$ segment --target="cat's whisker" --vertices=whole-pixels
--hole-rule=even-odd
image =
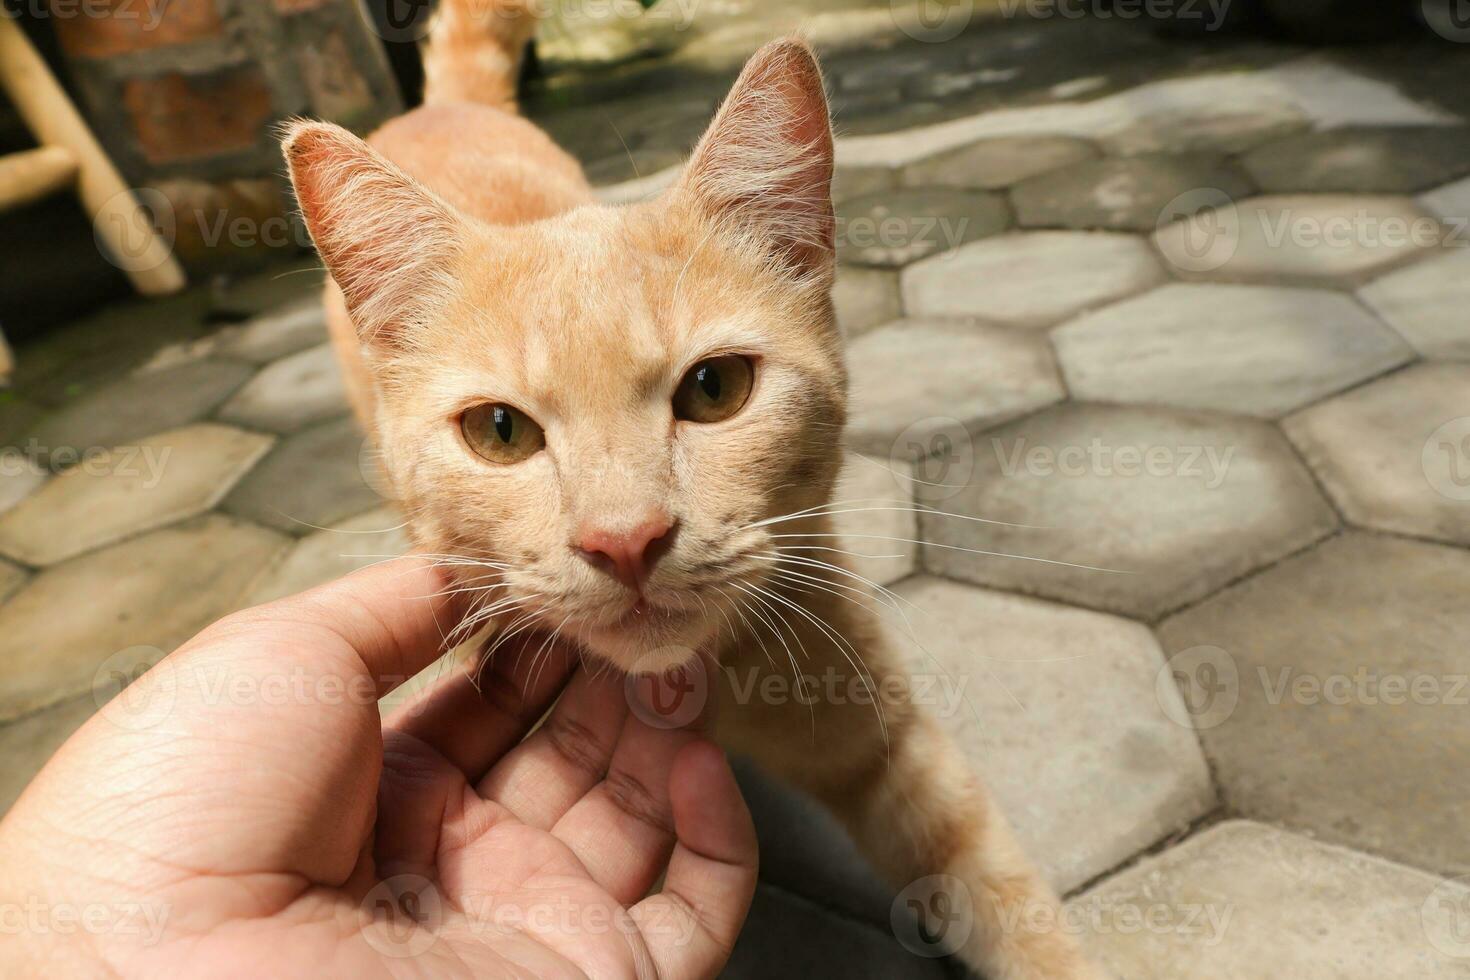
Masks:
[[[751,612],[766,623],[785,650],[793,671],[793,683],[800,689],[801,683],[801,672],[789,645],[782,635],[753,604],[749,607]],[[740,589],[764,604],[764,601],[759,594],[752,591],[742,583],[731,581],[732,586]],[[815,743],[815,706],[809,702],[808,706],[811,717],[811,734]]]
[[[815,625],[825,635],[832,640],[852,668],[863,682],[873,703],[886,749],[889,743],[886,719],[876,687],[871,674],[861,662],[861,657],[851,643],[827,623],[800,605],[770,591],[756,586],[759,591],[797,612]]]
[[[820,532],[811,533],[788,533],[772,535],[773,538],[802,538],[825,537],[851,539],[863,539],[886,540],[998,558],[1006,558],[1115,574],[1134,574],[1128,570],[1115,569],[1025,555],[984,550],[893,536],[857,533],[853,534],[844,534]]]
[[[1054,530],[1049,526],[1022,524],[947,512],[921,504],[889,498],[856,498],[851,500],[835,501],[787,514],[774,516],[742,527],[740,531],[770,526],[810,517],[827,517],[851,513],[886,512],[912,513],[990,525],[1032,530]],[[872,504],[876,506],[849,507],[856,504]]]

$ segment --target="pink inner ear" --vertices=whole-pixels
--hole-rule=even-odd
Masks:
[[[365,340],[391,339],[399,329],[409,327],[444,279],[458,240],[459,220],[449,206],[423,188],[350,133],[328,124],[296,124],[284,144],[297,199],[317,248],[346,299],[355,325]]]
[[[830,273],[836,225],[829,195],[834,159],[830,121],[820,71],[810,48],[803,42],[785,39],[766,46],[749,61],[717,117],[695,151],[683,183],[712,212],[768,239],[782,259],[804,275]]]

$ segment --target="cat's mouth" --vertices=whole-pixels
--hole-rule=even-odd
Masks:
[[[575,628],[568,626],[566,632],[577,637],[582,646],[626,670],[664,669],[688,661],[712,638],[713,630],[705,614],[700,610],[659,602],[656,598],[640,595],[629,605],[620,610],[610,610],[606,617],[583,622]]]

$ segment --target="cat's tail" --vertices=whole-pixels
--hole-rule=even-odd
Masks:
[[[426,104],[468,102],[513,109],[522,56],[538,22],[537,8],[546,0],[440,0],[429,29],[423,55]]]

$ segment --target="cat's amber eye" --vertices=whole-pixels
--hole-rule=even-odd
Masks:
[[[545,446],[545,436],[540,426],[521,411],[505,404],[483,404],[463,412],[460,423],[465,442],[479,455],[490,462],[505,464],[520,462],[540,451]]]
[[[731,417],[743,407],[749,396],[754,384],[754,367],[750,359],[736,354],[707,359],[695,364],[683,378],[673,396],[674,415],[677,419],[699,423],[710,423],[722,421]]]

